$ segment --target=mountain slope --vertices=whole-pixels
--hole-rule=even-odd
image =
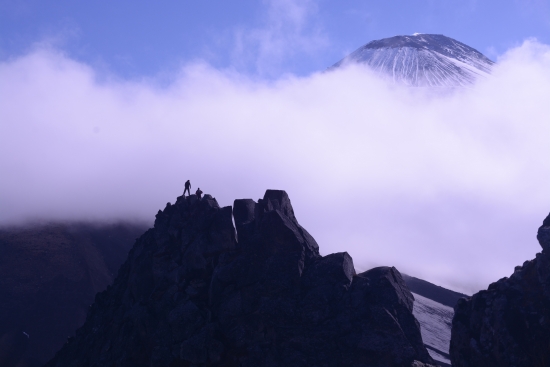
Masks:
[[[489,74],[494,63],[478,51],[456,40],[442,35],[426,34],[416,34],[411,36],[398,36],[369,42],[332,66],[331,70],[352,63],[366,64],[374,70],[389,77],[396,83],[419,87],[459,87],[472,85],[480,77],[485,77]]]
[[[411,292],[415,293],[453,309],[457,302],[460,298],[469,297],[468,295],[453,291],[434,284],[421,279],[404,274],[402,274],[404,280],[411,291]]]
[[[21,366],[42,366],[57,351],[85,320],[89,306],[93,301],[96,293],[105,289],[113,280],[136,238],[146,230],[145,225],[125,223],[113,224],[63,223],[18,227],[0,228],[0,367]]]

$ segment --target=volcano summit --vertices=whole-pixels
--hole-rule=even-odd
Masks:
[[[458,41],[442,35],[424,34],[417,33],[411,36],[398,36],[372,41],[361,47],[331,67],[333,69],[352,63],[366,64],[374,70],[388,76],[396,83],[418,87],[462,87],[471,85],[480,77],[488,76],[494,63],[478,51]]]

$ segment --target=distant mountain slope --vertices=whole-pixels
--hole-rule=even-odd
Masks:
[[[442,35],[430,34],[416,34],[411,36],[398,36],[369,42],[335,64],[331,69],[337,68],[350,63],[359,63],[366,64],[374,70],[390,77],[394,82],[411,86],[424,87],[459,87],[472,85],[478,78],[489,74],[494,63],[478,51],[456,40]]]
[[[96,293],[103,290],[111,283],[137,237],[146,230],[146,225],[128,224],[97,225],[81,223],[65,224],[52,224],[0,229],[0,367],[21,366],[41,366],[56,352],[85,320],[89,306],[93,301]]]
[[[449,307],[454,308],[458,299],[465,297],[469,297],[468,295],[453,291],[420,279],[404,274],[402,274],[404,280],[411,291],[411,292],[415,293]]]

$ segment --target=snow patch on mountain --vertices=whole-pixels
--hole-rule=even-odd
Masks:
[[[440,363],[441,366],[450,366],[449,350],[452,320],[454,313],[453,308],[446,306],[420,295],[413,293],[415,300],[413,308],[413,314],[419,322],[421,327],[421,333],[423,341],[429,353],[433,359]]]
[[[479,78],[488,76],[494,63],[478,51],[460,42],[446,36],[416,33],[411,36],[398,36],[370,42],[352,53],[331,67],[333,69],[353,63],[365,64],[374,70],[388,77],[397,83],[417,87],[459,87],[470,86]]]

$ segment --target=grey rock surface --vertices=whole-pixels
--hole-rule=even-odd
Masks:
[[[194,195],[179,198],[157,214],[154,227],[137,240],[113,285],[98,295],[88,314],[86,322],[46,366],[57,366],[251,366],[297,366],[312,367],[353,366],[392,367],[429,366],[433,361],[423,345],[418,323],[412,313],[414,299],[396,268],[380,267],[356,275],[351,257],[346,252],[320,256],[317,242],[297,221],[288,196],[284,191],[269,190],[257,203],[248,199],[235,201],[234,207],[221,208],[209,194],[199,201]]]
[[[533,260],[524,262],[523,266],[518,266],[509,278],[504,278],[490,285],[487,290],[482,291],[469,298],[463,298],[457,303],[453,320],[450,351],[451,360],[453,367],[550,367],[550,253],[549,248],[550,214],[539,229],[537,237],[543,249]]]

